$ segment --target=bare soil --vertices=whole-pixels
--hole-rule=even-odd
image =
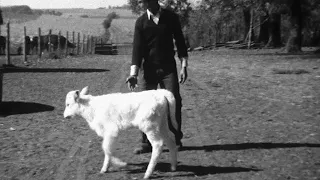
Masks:
[[[181,85],[181,92],[183,99],[183,116],[184,148],[179,153],[179,164],[176,172],[169,172],[168,152],[164,150],[152,179],[171,179],[250,180],[269,180],[298,179],[317,180],[320,176],[320,68],[320,57],[312,53],[288,54],[276,53],[276,50],[235,50],[220,49],[190,53],[189,78],[185,84]],[[64,59],[54,59],[38,60],[34,57],[29,57],[29,66],[25,66],[19,57],[13,57],[12,63],[19,68],[6,69],[3,78],[3,101],[0,107],[0,180],[31,180],[57,180],[142,179],[151,154],[134,155],[132,151],[139,144],[140,133],[135,129],[130,129],[121,133],[115,146],[115,155],[131,164],[124,169],[114,168],[109,173],[99,174],[104,156],[101,147],[101,139],[91,130],[83,119],[77,118],[70,120],[63,119],[64,101],[68,91],[89,86],[92,95],[97,95],[116,92],[128,92],[125,81],[128,74],[131,56],[95,56],[71,57]],[[4,61],[3,55],[0,59]]]

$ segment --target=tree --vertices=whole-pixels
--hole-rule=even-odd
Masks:
[[[278,47],[282,45],[281,36],[281,14],[283,10],[284,12],[284,6],[278,2],[276,1],[268,1],[270,2],[266,2],[266,7],[268,14],[268,23],[267,21],[268,27],[268,41],[266,47]]]
[[[260,25],[259,32],[258,42],[260,42],[264,44],[267,44],[269,40],[269,33],[268,29],[269,25],[269,14],[264,2],[261,2],[260,6],[259,21]]]
[[[294,52],[301,51],[302,41],[302,15],[301,4],[301,0],[292,0],[291,4],[289,5],[290,7],[290,24],[291,26],[290,35],[286,44],[286,49],[285,47],[286,52]]]
[[[3,18],[1,8],[0,11],[0,25],[3,25]]]
[[[160,3],[164,8],[173,10],[175,12],[179,15],[182,27],[186,26],[188,23],[189,14],[191,11],[192,10],[191,5],[188,1],[189,0],[159,0]],[[141,8],[138,3],[138,0],[128,0],[128,4],[133,13],[138,14],[140,14],[145,11]]]

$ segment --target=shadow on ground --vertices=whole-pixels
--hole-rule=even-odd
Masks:
[[[303,147],[320,148],[320,144],[304,143],[272,143],[262,142],[260,143],[250,143],[230,144],[221,144],[217,145],[197,146],[184,146],[181,150],[181,151],[196,150],[203,150],[207,152],[221,150],[237,150],[256,149],[268,149],[287,148],[296,148]]]
[[[6,73],[12,73],[21,72],[25,73],[26,72],[35,73],[39,73],[56,72],[75,72],[82,73],[99,72],[103,72],[110,71],[107,69],[95,69],[77,68],[27,68],[19,67],[16,67],[12,68],[7,68],[3,69],[3,72]]]
[[[41,112],[48,111],[53,111],[55,107],[47,105],[38,103],[30,102],[17,102],[11,101],[9,102],[1,102],[0,105],[0,117],[3,117],[11,115],[21,114],[25,114]]]
[[[203,176],[211,174],[234,173],[243,172],[249,172],[253,171],[254,172],[261,171],[263,170],[253,167],[250,168],[246,167],[228,167],[208,166],[204,166],[184,165],[178,165],[176,171],[179,172],[184,172],[189,173],[181,176],[195,176],[193,175],[199,176]],[[145,172],[147,167],[148,163],[140,163],[138,164],[129,164],[132,166],[140,166],[143,168],[128,170],[130,174],[143,173]],[[170,172],[170,164],[168,163],[159,162],[156,167],[155,169],[156,171],[165,172]],[[180,176],[182,175],[177,175]]]

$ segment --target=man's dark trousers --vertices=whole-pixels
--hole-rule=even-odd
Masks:
[[[179,83],[176,66],[172,66],[160,68],[158,67],[156,68],[151,66],[145,65],[144,64],[143,71],[143,77],[141,83],[141,90],[152,90],[157,89],[158,85],[159,85],[161,89],[165,89],[173,93],[174,96],[176,100],[176,118],[178,126],[178,131],[177,131],[172,127],[171,122],[171,121],[168,122],[170,130],[175,134],[176,142],[177,145],[180,145],[183,134],[181,130],[181,117],[182,99],[180,94]],[[146,145],[150,145],[150,143],[144,133],[142,133],[142,144]]]

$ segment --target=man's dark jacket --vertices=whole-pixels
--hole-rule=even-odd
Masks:
[[[144,67],[154,67],[158,68],[169,67],[176,67],[174,56],[175,56],[174,44],[173,39],[175,40],[176,47],[177,49],[178,57],[188,57],[187,50],[184,38],[182,33],[180,21],[178,15],[171,11],[165,9],[161,9],[159,22],[156,25],[153,21],[151,17],[149,21],[147,12],[138,18],[135,25],[134,36],[133,48],[132,65],[136,65],[141,68],[142,61],[144,58]]]

